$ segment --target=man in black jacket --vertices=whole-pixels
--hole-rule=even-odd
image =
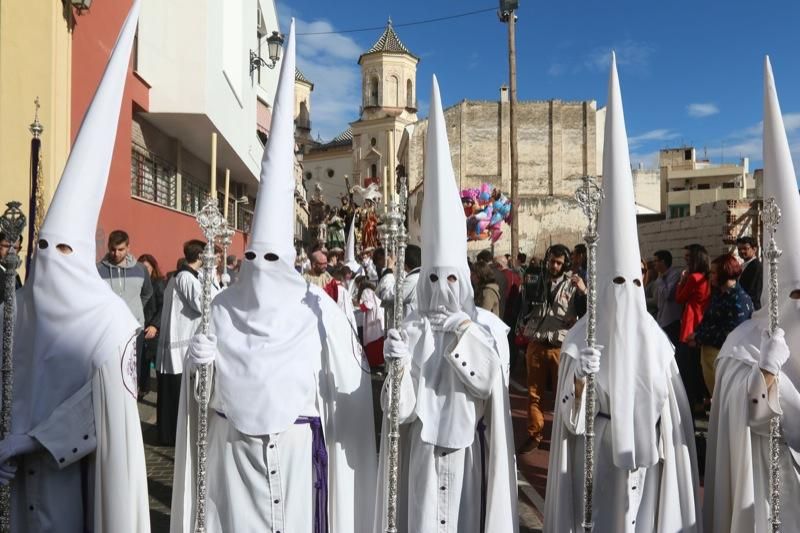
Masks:
[[[762,264],[757,255],[757,244],[755,238],[748,236],[738,238],[736,243],[739,255],[743,259],[742,269],[742,273],[738,281],[742,287],[750,297],[756,310],[761,307],[762,279]]]

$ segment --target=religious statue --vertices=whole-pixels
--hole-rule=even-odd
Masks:
[[[373,200],[369,199],[365,199],[364,206],[360,211],[361,215],[361,242],[364,250],[377,249],[380,245],[377,228],[379,221]]]
[[[326,218],[327,233],[326,246],[329,251],[343,251],[345,244],[345,223],[342,217],[339,216],[339,211],[330,207],[327,219]]]

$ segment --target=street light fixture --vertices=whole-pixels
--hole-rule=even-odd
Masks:
[[[284,40],[278,31],[273,31],[271,36],[267,37],[268,52],[271,63],[267,63],[257,52],[250,50],[250,71],[251,75],[256,69],[260,69],[262,65],[273,70],[280,59],[282,47]]]

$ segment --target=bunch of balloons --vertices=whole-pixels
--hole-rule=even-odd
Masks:
[[[467,219],[467,232],[469,241],[491,239],[491,242],[496,242],[502,235],[501,225],[504,221],[510,224],[511,218],[511,202],[505,195],[488,183],[483,183],[479,188],[468,188],[461,191],[461,197],[465,215]]]

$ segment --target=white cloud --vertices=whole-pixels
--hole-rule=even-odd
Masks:
[[[602,71],[606,70],[610,67],[611,52],[614,51],[616,55],[616,59],[618,67],[627,67],[628,70],[647,71],[649,67],[650,62],[654,49],[650,44],[638,42],[629,39],[624,41],[614,44],[608,46],[596,47],[588,54],[584,60],[583,65],[587,70]]]
[[[314,89],[311,95],[311,114],[312,130],[315,137],[319,134],[323,140],[329,140],[346,129],[350,123],[358,118],[358,112],[361,101],[361,75],[357,61],[359,56],[363,51],[361,46],[349,36],[340,34],[302,35],[312,33],[331,32],[337,30],[330,22],[321,19],[307,20],[301,17],[297,9],[282,3],[277,7],[283,27],[288,27],[288,17],[295,17],[297,37],[297,66],[314,85]]]
[[[733,163],[744,157],[750,158],[751,164],[751,171],[763,165],[762,156],[762,143],[763,121],[734,131],[723,139],[715,140],[707,149],[709,157],[714,164],[722,162]],[[783,118],[790,148],[794,161],[795,169],[800,171],[800,113],[785,113]]]
[[[665,141],[675,139],[679,137],[678,133],[668,129],[655,129],[638,135],[629,137],[628,141],[630,146],[635,146],[646,142],[657,141]]]
[[[711,103],[692,103],[687,106],[687,112],[690,117],[701,118],[711,116],[719,113],[719,108],[715,104]]]
[[[630,160],[632,168],[639,168],[640,166],[645,169],[658,169],[658,163],[659,151],[652,151],[644,153],[630,152]]]

